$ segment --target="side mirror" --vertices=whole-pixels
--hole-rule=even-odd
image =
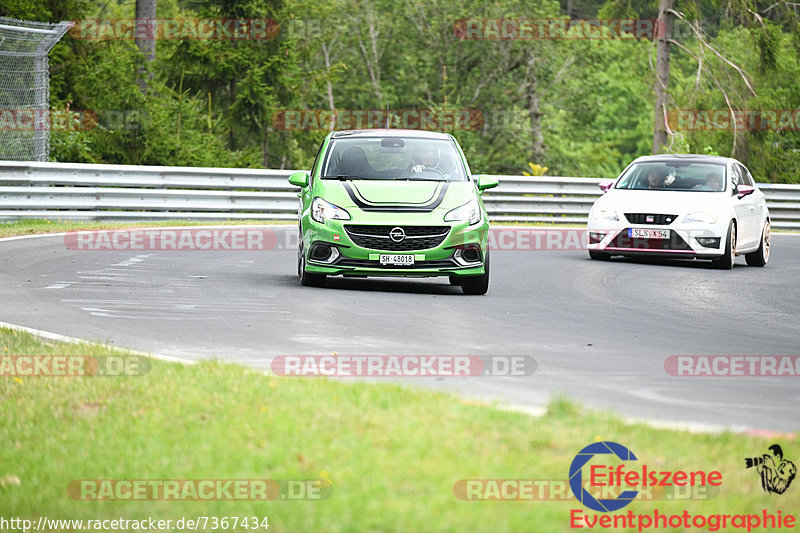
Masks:
[[[477,178],[477,187],[479,191],[483,191],[487,189],[493,188],[498,186],[499,182],[497,178],[493,176],[487,175],[478,175]]]
[[[755,187],[747,185],[739,185],[737,191],[738,198],[741,199],[751,194],[755,191]]]
[[[611,180],[606,180],[598,183],[599,188],[605,193],[612,187],[614,182]]]
[[[307,172],[302,171],[296,172],[290,175],[288,179],[289,183],[295,186],[300,187],[306,187],[308,184],[308,180],[309,176]]]

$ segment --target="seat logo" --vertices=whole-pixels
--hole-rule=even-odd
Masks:
[[[389,236],[393,242],[399,243],[403,241],[406,237],[405,231],[400,227],[395,227],[389,231]]]

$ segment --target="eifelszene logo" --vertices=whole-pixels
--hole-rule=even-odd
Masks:
[[[622,462],[639,461],[632,451],[620,444],[609,441],[600,441],[589,445],[580,450],[570,465],[569,474],[570,489],[577,500],[590,509],[601,512],[613,512],[621,509],[636,499],[640,492],[651,487],[719,487],[722,482],[722,474],[718,471],[657,470],[645,464],[632,468],[622,464],[612,465],[616,460],[612,457],[603,464],[593,464],[588,466],[589,480],[588,487],[603,489],[614,498],[595,498],[587,488],[583,480],[583,468],[597,455],[610,455]],[[637,490],[623,490],[632,488]]]
[[[768,449],[770,453],[765,453],[761,457],[745,458],[746,468],[751,468],[755,467],[760,476],[763,490],[768,493],[782,494],[788,489],[796,475],[797,471],[796,465],[791,461],[784,459],[782,447],[777,444],[773,444]]]

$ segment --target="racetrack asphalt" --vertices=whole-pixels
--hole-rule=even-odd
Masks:
[[[329,279],[327,288],[301,287],[296,274],[296,227],[272,227],[279,234],[275,249],[264,251],[84,251],[67,248],[63,235],[0,241],[0,321],[139,350],[189,359],[218,358],[267,370],[274,355],[531,355],[539,365],[534,375],[517,377],[411,378],[399,381],[540,409],[554,394],[563,395],[596,409],[611,408],[625,416],[751,430],[800,431],[800,377],[674,377],[665,372],[664,361],[671,355],[800,355],[800,236],[773,234],[772,258],[766,268],[748,267],[741,256],[732,271],[720,271],[703,262],[674,262],[619,259],[609,262],[590,261],[585,250],[493,250],[490,292],[484,296],[465,296],[445,278],[413,279]]]

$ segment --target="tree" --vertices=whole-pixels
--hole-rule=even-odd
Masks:
[[[667,126],[667,102],[670,72],[670,50],[673,22],[673,0],[660,0],[658,17],[656,26],[657,40],[654,120],[653,153],[660,153],[669,141]]]
[[[152,61],[155,59],[156,45],[156,34],[157,0],[136,0],[136,9],[137,31],[135,37],[135,44],[145,56],[147,61]],[[143,27],[147,30],[142,32]]]

